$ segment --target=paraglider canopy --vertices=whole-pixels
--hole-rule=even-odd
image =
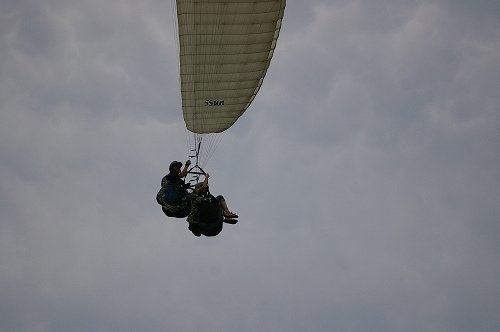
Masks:
[[[274,52],[282,21],[286,0],[255,0],[251,1],[235,0],[230,1],[212,0],[177,0],[177,11],[180,51],[180,73],[183,114],[187,129],[196,134],[220,133],[232,126],[251,104],[260,88]]]

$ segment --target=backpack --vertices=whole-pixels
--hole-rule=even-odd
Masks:
[[[222,213],[220,203],[214,196],[210,195],[207,197],[202,199],[198,208],[198,210],[195,215],[195,219],[201,224],[205,225],[209,227],[212,225],[222,223]]]
[[[163,197],[164,202],[169,205],[174,206],[180,205],[182,202],[183,198],[185,198],[187,194],[184,190],[179,187],[176,183],[172,182],[168,182],[166,186],[164,187],[165,189]]]

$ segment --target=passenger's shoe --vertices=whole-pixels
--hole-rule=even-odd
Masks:
[[[238,218],[238,215],[233,213],[234,212],[230,212],[226,214],[223,215],[227,218]]]
[[[223,222],[231,224],[235,224],[239,221],[238,220],[230,218],[225,218],[223,221]]]

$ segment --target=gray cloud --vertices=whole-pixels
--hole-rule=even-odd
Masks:
[[[173,2],[45,1],[5,1],[0,4],[0,191],[0,329],[23,331],[155,330],[280,331],[360,331],[494,331],[500,324],[496,310],[500,301],[499,212],[499,55],[497,2],[437,1],[288,1],[283,28],[273,62],[258,97],[244,116],[226,133],[209,165],[212,192],[225,195],[230,207],[241,216],[238,225],[227,225],[217,238],[196,238],[188,232],[186,221],[166,219],[154,199],[170,160],[187,158],[186,135],[181,115]]]

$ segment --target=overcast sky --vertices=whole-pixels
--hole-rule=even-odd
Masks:
[[[494,0],[379,0],[289,0],[276,53],[259,95],[246,113],[227,132],[207,167],[212,193],[224,195],[231,210],[241,215],[238,225],[226,225],[218,237],[195,237],[188,231],[185,219],[167,219],[154,199],[171,161],[187,159],[186,133],[180,103],[175,7],[173,0],[117,1],[77,0],[1,0],[0,9],[0,331],[474,331],[498,331],[500,327],[500,1]]]

